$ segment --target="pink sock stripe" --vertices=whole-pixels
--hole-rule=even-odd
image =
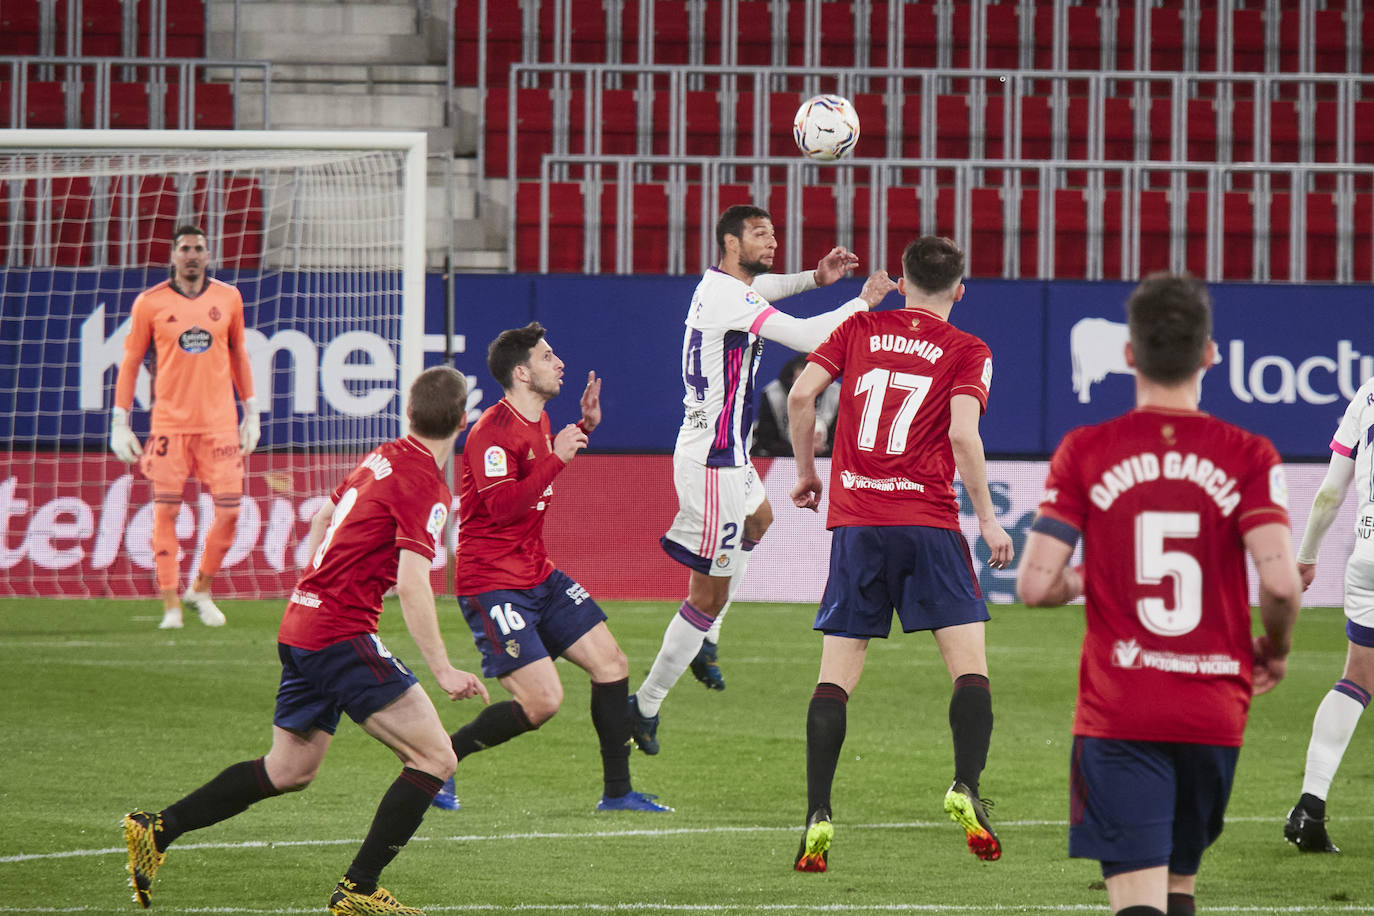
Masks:
[[[1368,706],[1371,698],[1371,694],[1357,684],[1347,679],[1341,679],[1336,682],[1332,689],[1345,695],[1357,701],[1364,707]]]
[[[693,627],[703,632],[708,631],[713,623],[713,619],[696,608],[685,600],[680,607],[678,614]]]

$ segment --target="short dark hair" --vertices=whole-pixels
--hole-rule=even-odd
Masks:
[[[907,281],[925,294],[936,294],[953,288],[963,279],[965,268],[964,254],[950,238],[936,236],[921,236],[907,245],[902,256],[902,268]]]
[[[467,408],[467,388],[465,376],[451,366],[435,366],[422,372],[411,385],[409,392],[408,412],[411,432],[421,437],[431,439],[445,439],[461,427]]]
[[[719,251],[723,253],[725,249],[725,235],[734,235],[738,238],[742,238],[745,220],[759,218],[772,220],[768,211],[753,205],[733,205],[726,209],[719,218],[716,227],[716,238]]]
[[[1205,285],[1190,275],[1159,272],[1149,275],[1137,285],[1126,302],[1128,329],[1137,371],[1152,381],[1170,384],[1186,381],[1200,368],[1212,330],[1210,297]]]
[[[191,224],[181,224],[174,229],[171,240],[174,247],[179,239],[185,235],[198,235],[206,238],[206,232],[197,225]]]
[[[547,330],[537,321],[533,321],[521,328],[509,329],[501,332],[489,346],[487,363],[490,373],[503,390],[509,390],[513,383],[513,371],[516,366],[528,363],[531,351],[545,336]]]

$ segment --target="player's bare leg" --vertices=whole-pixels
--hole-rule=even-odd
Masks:
[[[1168,891],[1167,865],[1116,874],[1105,879],[1111,910],[1116,914],[1128,913],[1132,916],[1162,915],[1166,912]]]

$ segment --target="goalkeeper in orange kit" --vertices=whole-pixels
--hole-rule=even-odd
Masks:
[[[205,232],[194,225],[181,225],[173,233],[170,279],[142,292],[133,303],[130,329],[116,383],[109,444],[117,457],[128,464],[138,463],[154,490],[153,546],[157,579],[165,608],[160,628],[182,628],[182,602],[193,607],[206,626],[223,626],[226,618],[209,597],[210,586],[235,535],[243,489],[244,457],[253,451],[260,438],[260,421],[247,351],[242,298],[235,287],[206,276],[210,258]],[[179,547],[175,527],[185,481],[192,474],[212,493],[215,509],[196,580],[184,594],[179,594]],[[153,401],[149,436],[142,447],[128,424],[138,370],[152,344]],[[240,424],[234,398],[235,388],[243,401],[244,413]]]

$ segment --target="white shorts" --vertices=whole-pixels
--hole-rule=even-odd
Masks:
[[[1345,613],[1348,619],[1357,625],[1368,628],[1374,628],[1374,565],[1365,559],[1352,556],[1347,562],[1344,585],[1345,589],[1344,602]]]
[[[669,530],[661,539],[665,551],[674,559],[690,568],[712,576],[730,577],[739,567],[742,548],[744,520],[762,505],[766,498],[762,482],[752,464],[736,467],[708,467],[674,453],[674,481],[680,508]]]

